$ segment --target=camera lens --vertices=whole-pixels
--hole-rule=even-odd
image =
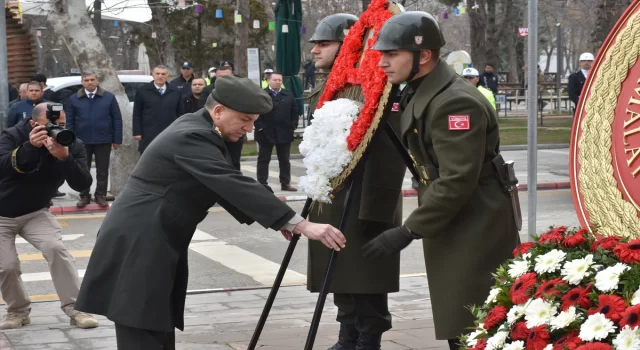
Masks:
[[[64,146],[68,146],[74,142],[76,137],[75,136],[75,135],[71,130],[61,129],[57,129],[51,130],[51,134],[50,136],[55,139],[57,143]]]

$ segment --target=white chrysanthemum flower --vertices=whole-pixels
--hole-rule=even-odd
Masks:
[[[571,323],[575,321],[579,317],[576,313],[576,309],[573,305],[566,310],[562,312],[552,319],[550,323],[552,331],[555,330],[567,328]]]
[[[526,326],[530,329],[537,326],[549,324],[557,312],[557,306],[538,297],[525,307],[525,314]]]
[[[640,350],[640,336],[639,332],[637,328],[632,330],[629,326],[625,326],[616,337],[612,342],[616,350]]]
[[[501,291],[501,289],[497,288],[493,288],[490,292],[488,297],[485,302],[485,304],[490,304],[495,302],[497,298]]]
[[[499,331],[492,337],[488,339],[487,344],[485,349],[488,350],[494,350],[501,349],[504,345],[509,333],[504,331]]]
[[[616,265],[608,267],[601,271],[596,274],[595,279],[595,284],[596,288],[603,292],[607,292],[615,289],[618,287],[620,275],[626,270],[631,267],[621,263],[617,263]]]
[[[600,313],[595,313],[587,318],[587,320],[581,325],[580,329],[579,338],[587,342],[605,339],[610,333],[614,333],[616,328],[611,320],[607,319],[604,314]]]
[[[504,350],[523,350],[525,349],[524,345],[524,341],[519,340],[512,343],[506,344],[505,345],[503,349]]]
[[[566,253],[557,249],[555,249],[547,253],[536,257],[536,263],[534,269],[538,274],[553,272],[559,269],[566,256]]]
[[[632,299],[630,303],[634,306],[640,304],[640,288],[638,288],[638,290],[633,294]]]
[[[525,305],[514,305],[509,311],[507,314],[507,324],[512,325],[516,322],[522,317],[524,316],[525,312]]]
[[[509,268],[507,272],[511,278],[518,278],[528,272],[529,272],[530,265],[529,261],[525,260],[514,260],[513,262],[509,264]]]
[[[563,276],[563,279],[573,285],[578,285],[584,278],[592,273],[589,269],[593,263],[593,256],[594,255],[590,254],[585,257],[581,259],[575,259],[571,261],[566,262],[563,267],[561,271],[561,275]]]
[[[549,345],[545,346],[546,347],[542,349],[544,350],[553,350],[553,344],[547,344]]]
[[[321,202],[330,203],[329,194],[331,190],[330,180],[338,176],[351,161],[353,155],[348,149],[346,140],[351,127],[359,112],[360,104],[351,100],[343,98],[326,102],[321,108],[315,111],[313,123],[305,128],[302,141],[299,148],[301,153],[304,157],[303,161],[307,170],[306,175],[300,178],[299,187],[308,197]]]
[[[484,334],[485,333],[484,329],[481,328],[469,334],[466,340],[467,344],[467,346],[471,347],[475,347],[475,346],[477,343],[478,339],[480,339],[480,336]]]

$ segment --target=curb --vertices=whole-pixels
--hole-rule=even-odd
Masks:
[[[108,207],[101,207],[97,205],[89,205],[84,208],[78,208],[74,206],[62,207],[64,206],[56,206],[49,209],[52,214],[57,215],[62,215],[83,214],[107,212],[111,205],[110,203]],[[548,190],[567,189],[571,188],[570,182],[558,182],[554,183],[542,183],[537,185],[537,190]],[[279,199],[285,203],[306,201],[307,197],[303,195],[295,195],[293,196],[278,196]],[[403,197],[416,197],[418,194],[417,190],[413,189],[409,189],[407,190],[403,190]],[[524,191],[528,190],[527,184],[522,184],[517,186],[519,191]]]

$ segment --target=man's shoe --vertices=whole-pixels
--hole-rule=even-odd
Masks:
[[[93,316],[89,314],[82,312],[78,312],[70,318],[70,324],[79,328],[84,329],[94,328],[98,327],[98,323],[97,319]]]
[[[107,207],[108,205],[108,203],[105,196],[99,195],[95,195],[94,198],[95,202],[101,207]]]
[[[354,325],[347,324],[341,323],[339,333],[338,342],[327,350],[355,350],[359,334]]]
[[[377,334],[363,333],[359,335],[359,336],[355,350],[381,350],[381,342],[382,334]]]
[[[290,191],[294,192],[298,189],[288,184],[286,185],[282,184],[284,185],[281,185],[281,190],[284,191]]]
[[[20,328],[24,325],[30,324],[30,319],[29,315],[24,315],[13,313],[9,313],[4,315],[0,324],[0,329],[15,329]]]
[[[79,208],[83,208],[90,204],[90,197],[84,196],[83,195],[77,203],[76,206]]]
[[[64,197],[66,194],[62,192],[59,191],[58,190],[54,196],[54,198]]]

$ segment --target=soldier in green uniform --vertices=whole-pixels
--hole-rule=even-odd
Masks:
[[[387,293],[399,291],[399,253],[373,260],[363,258],[360,251],[364,244],[384,231],[402,223],[402,197],[401,190],[406,167],[396,149],[384,131],[380,129],[380,134],[375,136],[368,148],[368,157],[353,174],[363,173],[355,180],[359,184],[352,189],[352,202],[344,235],[349,242],[349,248],[340,252],[329,291],[334,293],[334,302],[338,309],[337,320],[340,324],[339,340],[330,350],[380,350],[381,334],[391,328],[392,324],[387,302]],[[336,14],[324,18],[318,25],[310,41],[316,43],[312,51],[315,55],[316,67],[327,70],[332,67],[347,29],[357,21],[357,17],[347,14]],[[309,241],[308,288],[311,292],[319,292],[322,286],[331,251],[320,244]],[[336,194],[331,204],[315,203],[309,217],[313,222],[326,223],[338,226],[343,212],[346,189]],[[322,82],[312,93],[309,111],[313,113],[324,86]],[[395,112],[388,117],[392,125],[399,131],[400,114]]]
[[[456,338],[473,326],[474,317],[465,307],[474,304],[483,304],[493,283],[492,274],[499,265],[511,257],[511,252],[519,243],[516,209],[510,197],[518,195],[508,191],[506,165],[499,152],[499,129],[494,109],[476,88],[466,82],[439,58],[439,50],[446,44],[437,21],[428,12],[412,11],[395,15],[383,25],[373,49],[384,52],[379,64],[384,70],[392,84],[408,81],[401,98],[401,138],[414,157],[416,167],[421,176],[419,190],[419,207],[410,214],[403,225],[384,232],[364,247],[363,254],[368,257],[393,256],[410,244],[415,239],[422,239],[437,339],[448,339],[451,349],[457,349]]]

